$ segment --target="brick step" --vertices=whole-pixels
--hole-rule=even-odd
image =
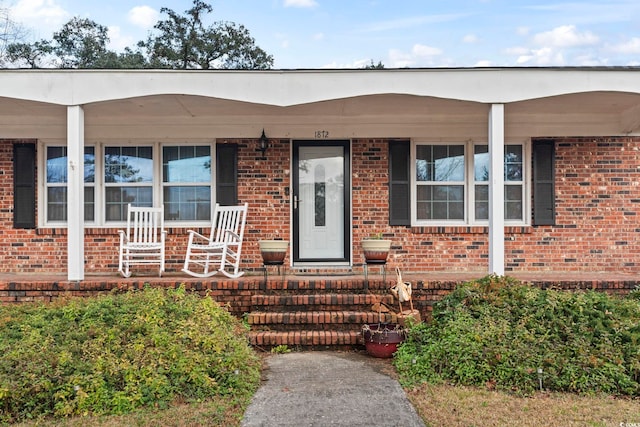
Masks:
[[[388,290],[395,282],[379,280],[369,280],[349,278],[341,279],[328,279],[324,278],[320,279],[294,277],[283,280],[280,278],[273,278],[270,276],[266,283],[261,284],[262,291],[266,293],[273,292],[287,291],[298,292],[320,292],[324,291],[337,292],[357,292],[361,293],[382,291],[380,292],[388,292]]]
[[[307,328],[312,325],[319,329],[339,329],[337,325],[345,325],[352,329],[355,324],[359,329],[364,323],[368,324],[381,322],[386,323],[397,323],[397,317],[395,313],[380,313],[369,311],[299,311],[277,312],[266,312],[254,311],[248,314],[247,321],[254,329],[263,326],[267,325],[272,329],[300,329],[302,324]]]
[[[359,346],[364,346],[361,330],[355,331],[321,331],[300,330],[296,331],[253,331],[249,332],[249,341],[252,346],[267,350],[282,345],[296,350],[353,349]]]
[[[394,304],[393,296],[389,294],[380,295],[347,293],[345,294],[327,293],[329,294],[306,294],[274,295],[256,294],[251,297],[251,306],[255,309],[259,307],[265,311],[276,311],[271,309],[284,309],[287,311],[295,311],[312,310],[312,306],[317,306],[325,311],[340,310],[339,306],[370,306],[381,301],[387,304]]]

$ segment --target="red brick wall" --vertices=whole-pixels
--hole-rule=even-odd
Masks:
[[[595,271],[640,272],[640,240],[637,235],[640,230],[640,156],[638,149],[639,138],[620,137],[616,138],[569,138],[556,140],[556,225],[552,227],[534,227],[531,234],[512,235],[506,245],[506,255],[508,266],[514,270]]]
[[[639,138],[569,138],[556,140],[556,225],[541,227],[510,227],[506,228],[505,257],[507,271],[586,271],[640,272],[640,240],[635,238],[639,230],[640,172]],[[388,141],[380,139],[354,139],[352,145],[353,263],[359,266],[363,261],[358,242],[373,232],[381,232],[394,242],[389,264],[405,271],[486,271],[488,262],[488,239],[486,227],[392,227],[388,225]],[[255,149],[255,142],[250,140],[228,141],[239,144],[239,202],[249,202],[250,209],[245,234],[243,268],[250,271],[260,269],[261,262],[257,244],[258,239],[278,237],[290,239],[290,207],[287,192],[290,185],[290,141],[273,140],[264,160]],[[45,272],[66,271],[66,229],[13,230],[13,141],[1,141],[0,150],[0,272]],[[114,272],[117,268],[117,229],[90,229],[85,234],[86,273]],[[167,271],[179,271],[182,265],[186,240],[186,228],[170,228],[167,252]]]

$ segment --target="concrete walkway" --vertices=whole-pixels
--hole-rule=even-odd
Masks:
[[[242,422],[243,427],[270,426],[381,426],[424,427],[424,424],[409,401],[397,380],[392,377],[394,369],[388,359],[377,359],[367,355],[353,352],[296,352],[279,355],[268,355],[266,362],[266,380],[255,394]]]

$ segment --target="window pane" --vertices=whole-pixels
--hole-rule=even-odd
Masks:
[[[474,148],[474,181],[488,181],[489,177],[489,162],[488,145],[475,145]]]
[[[67,162],[66,147],[47,147],[46,173],[47,179],[47,183],[67,183]]]
[[[447,157],[440,159],[436,159],[436,180],[456,181],[463,181],[465,175],[464,170],[465,170],[464,147],[463,145],[457,145],[453,146],[448,146],[448,153]],[[439,178],[440,175],[443,178]]]
[[[431,146],[424,145],[416,146],[416,175],[418,181],[432,181],[432,161]]]
[[[432,218],[431,209],[431,203],[432,198],[431,194],[432,187],[424,185],[426,186],[418,186],[417,191],[417,220],[424,220]]]
[[[418,187],[417,213],[418,219],[432,219],[455,220],[464,219],[464,186],[458,185],[442,186],[444,185],[430,186],[425,186]]]
[[[108,187],[105,189],[106,205],[106,211],[105,213],[107,221],[122,221],[126,220],[127,205],[130,203],[135,206],[144,207],[152,207],[152,187]]]
[[[66,221],[67,217],[67,187],[49,187],[47,190],[47,221]]]
[[[505,219],[516,220],[522,219],[523,215],[522,214],[523,205],[522,194],[522,186],[518,185],[506,185],[505,188]]]
[[[488,196],[488,185],[475,185],[475,220],[488,220],[489,209]]]
[[[85,147],[84,154],[84,183],[91,183],[95,182],[95,147]]]
[[[169,146],[163,148],[163,182],[170,183],[200,183],[211,182],[211,158],[209,146]]]
[[[95,209],[94,192],[94,187],[85,187],[84,192],[84,211],[85,221],[94,221],[95,217],[94,216]]]
[[[464,146],[436,146],[437,150],[434,150],[434,156],[435,172],[434,181],[464,181]]]
[[[416,173],[418,181],[464,181],[464,145],[420,145],[416,147]]]
[[[505,149],[505,181],[523,181],[523,174],[522,145],[507,145]]]
[[[209,186],[168,186],[164,188],[164,196],[165,220],[179,220],[183,221],[196,220],[204,221],[210,219],[211,195],[211,191]]]
[[[153,178],[153,172],[152,147],[105,147],[105,182],[110,183],[123,183],[152,182]]]

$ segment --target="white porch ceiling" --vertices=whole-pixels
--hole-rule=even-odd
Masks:
[[[188,77],[208,86],[198,90],[193,81],[182,85],[176,76],[186,77],[179,72],[83,72],[78,71],[8,74],[0,72],[0,138],[66,139],[66,105],[59,103],[63,98],[78,99],[102,98],[84,104],[86,141],[113,140],[173,140],[258,137],[263,127],[270,138],[312,138],[316,130],[328,130],[330,138],[401,137],[434,140],[487,139],[489,102],[505,102],[505,138],[511,140],[542,136],[608,136],[640,133],[640,70],[551,70],[506,69],[502,70],[463,69],[458,70],[398,70],[331,72],[222,73],[218,74],[188,73]],[[27,86],[21,90],[1,84],[29,77],[51,79],[39,92]],[[232,88],[245,84],[233,100],[219,95],[230,95],[225,80]],[[271,87],[259,86],[270,81],[287,94],[281,95]],[[327,94],[312,86],[315,80],[321,88],[332,88]],[[65,85],[71,93],[67,96],[58,85]],[[124,92],[141,96],[117,97]],[[372,85],[368,90],[358,79]],[[296,87],[304,93],[291,94]],[[137,81],[143,87],[133,87]],[[173,93],[182,88],[183,94]]]

